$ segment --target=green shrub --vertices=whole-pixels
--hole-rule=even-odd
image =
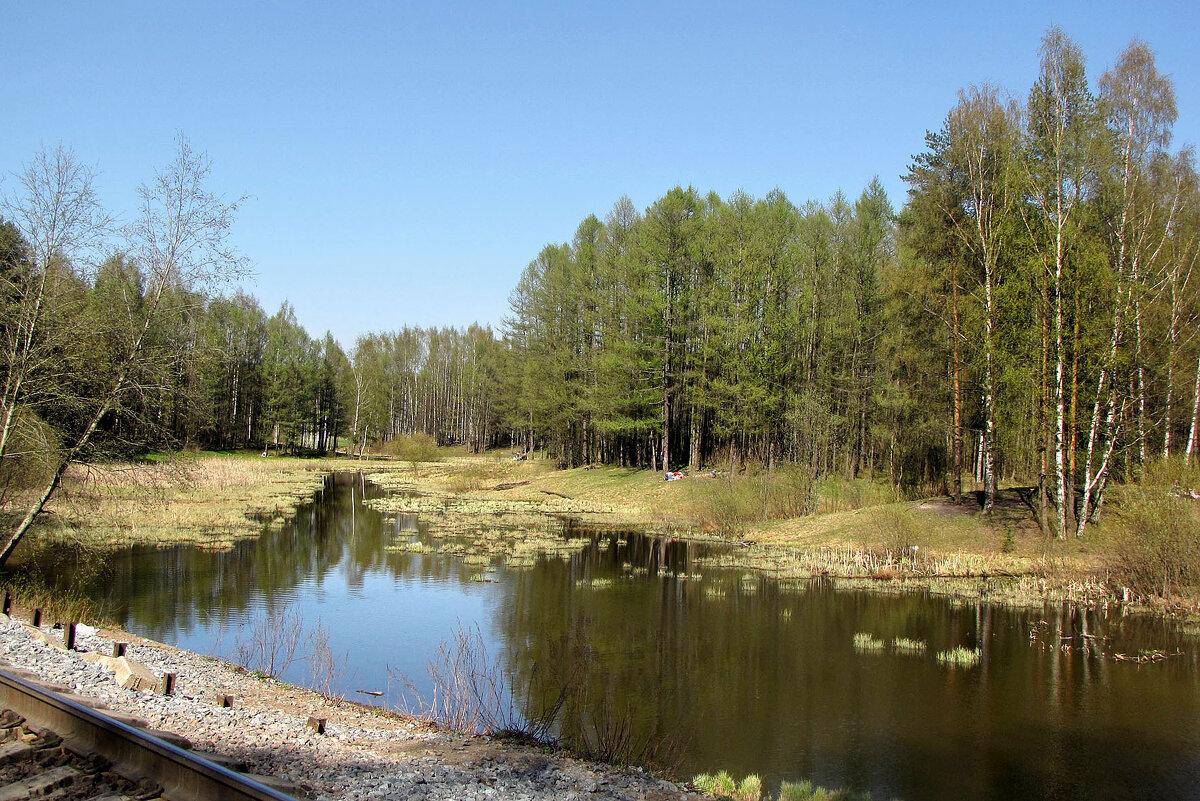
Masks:
[[[897,560],[914,558],[920,552],[912,549],[921,543],[920,529],[922,524],[909,508],[901,505],[889,505],[872,512],[879,539],[884,548],[891,552]]]
[[[700,527],[725,533],[731,533],[750,523],[801,516],[813,512],[813,489],[811,480],[805,471],[789,466],[784,466],[771,471],[696,481],[690,485],[692,514],[695,523]]]
[[[414,462],[432,461],[438,458],[438,450],[435,438],[430,435],[422,433],[400,435],[384,443],[379,450],[384,455],[405,461]]]
[[[1169,597],[1195,592],[1200,585],[1200,502],[1192,494],[1200,491],[1200,464],[1187,465],[1180,459],[1153,462],[1145,466],[1141,480],[1137,483],[1112,488],[1111,518],[1104,526],[1115,533],[1115,571],[1126,586],[1143,596]]]

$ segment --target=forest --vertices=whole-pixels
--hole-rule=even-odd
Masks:
[[[760,198],[674,187],[642,211],[627,197],[581,221],[568,242],[547,245],[526,267],[510,296],[511,313],[499,328],[405,328],[362,335],[348,351],[330,336],[310,336],[287,303],[271,315],[245,292],[221,293],[247,266],[228,246],[228,225],[237,208],[202,189],[208,163],[181,140],[180,158],[141,190],[145,208],[120,237],[93,193],[93,175],[62,147],[29,161],[0,210],[0,370],[3,374],[0,502],[31,486],[54,488],[70,461],[182,447],[375,454],[405,435],[426,434],[439,444],[542,453],[565,467],[603,463],[667,470],[769,471],[784,463],[809,475],[880,479],[914,496],[979,490],[986,509],[1000,484],[1030,486],[1046,533],[1078,536],[1101,508],[1107,483],[1130,478],[1149,459],[1196,456],[1200,408],[1199,190],[1190,147],[1172,148],[1175,94],[1147,44],[1134,40],[1091,86],[1082,52],[1061,30],[1051,28],[1041,42],[1039,79],[1018,99],[999,86],[969,86],[929,133],[905,174],[909,194],[898,211],[877,179],[858,194],[796,204],[777,189]],[[42,510],[35,498],[9,529]]]

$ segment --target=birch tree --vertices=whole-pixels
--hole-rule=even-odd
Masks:
[[[110,372],[92,397],[80,399],[85,410],[77,427],[64,433],[64,446],[56,452],[49,476],[35,492],[26,510],[8,530],[6,543],[0,553],[0,568],[45,509],[69,465],[83,454],[104,418],[126,402],[135,374],[151,356],[148,345],[150,331],[168,309],[165,301],[170,290],[209,287],[244,271],[246,262],[229,245],[228,238],[238,203],[225,201],[205,188],[211,161],[180,136],[176,158],[149,183],[139,187],[140,208],[134,221],[126,228],[127,251],[141,273],[144,290],[138,297],[126,296],[123,312],[110,319],[118,349]],[[77,166],[72,158],[60,151],[53,158],[40,157],[27,175],[25,202],[16,205],[24,214],[38,259],[43,259],[42,274],[53,259],[99,245],[110,228],[91,188],[91,174]],[[24,338],[29,342],[42,318],[45,278],[39,278],[32,287],[27,305],[31,313]]]
[[[929,136],[931,151],[918,157],[909,179],[913,186],[939,206],[942,216],[976,269],[983,295],[983,364],[982,393],[984,420],[983,459],[985,496],[984,511],[992,511],[997,487],[996,448],[997,407],[995,333],[997,322],[997,292],[1000,279],[1000,260],[1007,218],[1014,213],[1012,185],[1018,126],[1016,107],[1001,100],[998,88],[985,86],[960,91],[957,105],[948,114],[942,134]],[[953,307],[957,316],[957,298]]]
[[[1083,536],[1086,525],[1100,509],[1121,422],[1116,371],[1129,320],[1132,315],[1136,440],[1140,463],[1146,459],[1146,394],[1143,305],[1147,270],[1154,264],[1167,241],[1185,187],[1182,178],[1165,192],[1156,191],[1152,179],[1153,167],[1163,159],[1176,115],[1174,95],[1170,79],[1157,73],[1153,51],[1136,39],[1121,55],[1115,68],[1105,73],[1100,82],[1102,106],[1117,149],[1116,165],[1104,178],[1109,211],[1107,219],[1113,277],[1116,287],[1107,348],[1098,376],[1085,459],[1085,477],[1076,535]]]
[[[1071,249],[1079,232],[1082,203],[1096,173],[1096,140],[1098,121],[1093,97],[1087,86],[1082,51],[1056,26],[1042,38],[1040,75],[1030,94],[1028,104],[1026,188],[1033,207],[1025,210],[1025,222],[1049,279],[1053,370],[1054,450],[1057,508],[1057,537],[1064,538],[1074,519],[1074,487],[1068,472],[1069,435],[1066,410],[1066,379],[1067,351],[1064,345],[1065,299]]]
[[[36,428],[40,408],[50,402],[67,400],[73,381],[61,372],[59,354],[72,348],[82,323],[77,293],[72,289],[92,267],[97,265],[113,223],[101,206],[94,187],[95,173],[62,146],[38,153],[15,178],[20,188],[18,193],[4,198],[2,210],[15,230],[0,277],[4,308],[2,352],[4,379],[0,401],[0,465],[5,467],[25,454],[10,452],[16,439]]]

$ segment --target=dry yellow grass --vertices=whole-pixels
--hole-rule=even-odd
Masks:
[[[311,498],[323,486],[326,475],[335,468],[344,468],[345,461],[247,457],[235,455],[206,455],[147,462],[73,466],[65,477],[62,489],[53,499],[46,522],[36,530],[41,537],[67,537],[91,546],[115,546],[133,543],[165,544],[191,543],[214,548],[229,547],[237,538],[258,535],[265,523],[279,524],[290,518],[298,504]]]

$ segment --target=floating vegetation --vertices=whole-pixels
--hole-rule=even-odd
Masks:
[[[432,553],[436,550],[434,546],[414,540],[408,542],[400,543],[396,543],[386,546],[385,550],[391,552],[402,552],[424,554]]]
[[[903,637],[896,637],[893,642],[893,647],[896,652],[916,655],[925,653],[927,649],[927,644],[923,641],[911,639]]]
[[[789,608],[781,609],[780,616],[781,620],[785,622],[790,622],[792,618],[793,614],[793,610]]]
[[[604,589],[612,587],[614,582],[611,578],[592,578],[590,579],[580,579],[575,582],[575,586],[579,588]]]
[[[867,632],[857,632],[853,638],[853,645],[856,650],[872,652],[883,652],[885,645],[884,641]]]
[[[705,587],[704,593],[706,597],[720,599],[725,598],[727,594],[725,588],[720,585],[710,585]]]
[[[953,649],[938,652],[936,658],[938,663],[954,667],[974,667],[979,663],[981,655],[980,649],[969,649],[962,646],[959,646]]]
[[[1140,664],[1144,664],[1160,662],[1172,657],[1183,656],[1183,651],[1179,649],[1173,652],[1166,652],[1159,649],[1142,649],[1137,655],[1128,655],[1121,653],[1112,654],[1115,661],[1130,662],[1134,662]]]
[[[704,556],[697,560],[700,565],[725,569],[756,570],[770,573],[780,579],[803,579],[818,576],[828,576],[843,579],[870,579],[875,586],[886,586],[910,578],[976,578],[991,573],[1003,573],[1010,563],[1000,564],[982,555],[954,553],[942,554],[922,549],[915,556],[898,554],[893,551],[849,546],[845,547],[794,548],[768,547],[751,543],[746,547]]]

